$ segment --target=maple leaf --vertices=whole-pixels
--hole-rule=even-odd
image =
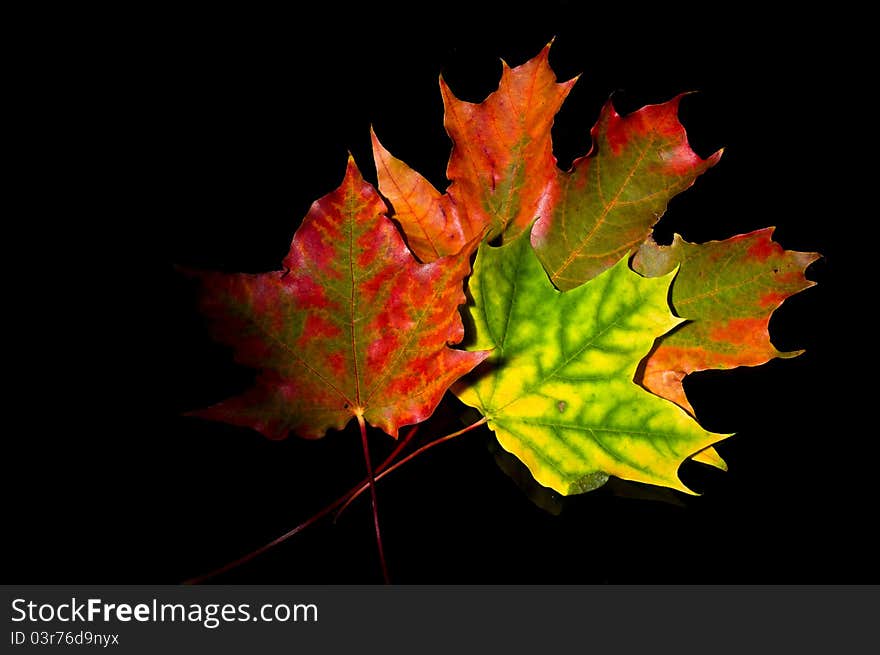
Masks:
[[[693,413],[682,386],[682,380],[688,374],[696,371],[760,365],[775,357],[788,358],[799,355],[804,351],[780,352],[771,344],[769,332],[769,322],[772,314],[786,298],[813,285],[804,275],[804,270],[820,256],[816,253],[788,251],[771,239],[774,228],[766,228],[724,240],[698,244],[687,243],[677,234],[670,246],[659,246],[651,238],[641,246],[633,259],[633,269],[647,276],[663,276],[678,267],[679,271],[672,285],[671,302],[676,314],[690,321],[662,339],[647,360],[641,382],[654,393],[671,400]]]
[[[575,161],[571,172],[563,174],[558,201],[537,222],[532,232],[532,240],[538,256],[556,287],[562,290],[571,289],[601,273],[644,241],[665,211],[669,199],[692,185],[697,176],[715,164],[721,158],[722,150],[703,160],[689,147],[685,131],[676,117],[681,95],[665,103],[647,106],[621,119],[609,101],[603,108],[599,120],[592,130],[593,148],[588,155]]]
[[[446,173],[451,185],[442,195],[425,178],[388,152],[373,133],[373,149],[381,192],[389,201],[413,251],[423,262],[460,251],[465,243],[486,230],[491,237],[513,238],[538,219],[532,231],[533,245],[556,287],[565,290],[593,278],[643,242],[664,212],[670,198],[692,185],[697,176],[720,160],[721,151],[703,160],[692,151],[676,114],[682,95],[660,105],[649,105],[625,117],[619,116],[609,100],[591,132],[593,147],[589,154],[576,160],[570,172],[560,171],[552,152],[551,129],[555,115],[578,78],[559,83],[548,63],[550,44],[531,60],[513,69],[503,62],[499,88],[478,105],[457,99],[441,78],[446,130],[454,144]]]
[[[523,461],[537,481],[563,494],[581,493],[600,486],[611,476],[688,491],[676,473],[682,461],[727,436],[704,431],[683,409],[643,389],[633,381],[638,365],[658,338],[683,321],[670,312],[667,297],[673,274],[647,279],[630,270],[625,257],[595,279],[564,293],[554,288],[532,248],[527,233],[500,247],[480,245],[469,286],[474,303],[467,305],[476,332],[475,349],[494,349],[485,366],[452,387],[462,401],[483,413],[502,446]]]
[[[241,395],[192,414],[252,428],[271,438],[284,438],[291,430],[305,438],[319,438],[330,428],[341,429],[354,417],[362,418],[396,438],[401,425],[420,422],[431,414],[450,384],[485,358],[487,353],[462,351],[447,347],[462,341],[463,328],[457,305],[464,304],[463,280],[470,270],[467,257],[448,257],[424,265],[416,262],[386,213],[386,206],[373,187],[365,182],[350,156],[341,187],[314,202],[294,236],[281,271],[257,274],[197,273],[203,283],[202,310],[209,317],[215,337],[233,347],[237,362],[260,370],[255,386]]]
[[[413,251],[423,261],[431,261],[439,256],[458,253],[466,243],[485,232],[489,240],[503,233],[510,239],[530,227],[536,216],[544,215],[556,198],[559,181],[551,139],[553,119],[577,78],[559,84],[548,62],[549,44],[534,59],[512,69],[502,59],[502,73],[498,90],[477,104],[457,99],[441,77],[440,86],[445,110],[444,125],[454,145],[447,168],[448,188],[442,195],[422,176],[387,151],[373,132],[373,148],[380,190],[389,201]]]

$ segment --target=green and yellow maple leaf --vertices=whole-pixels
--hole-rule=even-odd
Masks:
[[[522,460],[540,483],[566,495],[588,491],[604,483],[611,476],[688,491],[676,472],[683,461],[727,436],[704,431],[682,408],[643,389],[633,381],[638,366],[658,338],[683,321],[671,313],[667,299],[673,274],[647,279],[629,269],[626,257],[588,283],[562,293],[552,285],[525,233],[500,247],[480,245],[469,286],[473,302],[467,306],[475,331],[474,350],[493,350],[485,364],[452,388],[461,400],[483,413],[502,446]]]

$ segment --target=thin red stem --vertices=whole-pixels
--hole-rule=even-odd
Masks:
[[[185,581],[184,584],[191,585],[200,584],[214,577],[229,571],[244,564],[283,542],[290,538],[319,520],[331,512],[338,506],[342,504],[347,497],[346,495],[339,498],[299,525],[268,543],[236,560],[228,563],[223,566],[208,573]],[[353,491],[360,488],[356,486]]]
[[[370,455],[365,421],[360,411],[357,416],[361,434],[363,448],[367,471],[368,486],[370,491],[373,519],[375,530],[377,546],[384,580],[385,584],[390,584],[390,578],[385,557],[378,515],[378,507],[374,473]]]
[[[439,444],[443,443],[468,432],[487,422],[488,419],[484,417],[478,421],[456,432],[450,434],[428,443],[419,448],[409,455],[385,470],[384,467],[380,467],[380,473],[375,477],[375,481],[378,481],[415,457]],[[370,486],[366,483],[362,483],[354,493],[348,495],[344,503],[334,517],[334,523],[348,506]]]
[[[345,502],[349,496],[361,489],[363,485],[368,484],[366,477],[363,481],[354,486],[345,494],[341,496],[308,519],[294,528],[268,543],[253,551],[208,573],[186,580],[183,584],[200,584],[212,578],[244,564],[292,537],[330,513]],[[419,426],[415,425],[411,429],[392,452],[379,466],[377,470],[382,471],[392,462],[414,437],[418,431]]]
[[[390,466],[389,465],[414,437],[418,430],[418,426],[414,426],[388,457],[376,468],[378,475],[370,476],[299,525],[270,542],[244,556],[206,574],[187,580],[183,584],[200,584],[214,577],[244,564],[287,540],[333,511],[338,507],[342,506],[336,517],[358,496],[371,486],[369,477],[373,477],[373,484],[418,455],[438,445],[470,431],[487,422],[488,418],[483,418],[478,421],[458,431],[440,438],[421,447],[400,461]],[[362,436],[366,433],[364,425]]]

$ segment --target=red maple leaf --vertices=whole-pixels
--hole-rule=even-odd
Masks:
[[[201,307],[210,320],[214,337],[233,347],[237,361],[260,371],[255,386],[241,395],[191,414],[252,428],[271,438],[284,438],[290,430],[305,438],[321,438],[329,428],[343,429],[352,418],[360,417],[396,438],[400,426],[419,422],[430,416],[449,385],[485,358],[486,354],[450,349],[464,337],[458,306],[464,302],[463,280],[470,270],[466,257],[448,257],[426,264],[417,263],[386,213],[386,206],[373,187],[365,181],[350,157],[342,186],[315,202],[296,232],[281,271],[256,274],[197,273],[203,284]]]

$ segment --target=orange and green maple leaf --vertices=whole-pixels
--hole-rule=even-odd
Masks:
[[[661,340],[646,362],[641,382],[651,391],[678,404],[693,413],[681,383],[687,374],[698,371],[760,365],[776,357],[787,358],[799,355],[803,351],[781,352],[771,344],[769,329],[770,317],[786,298],[813,285],[804,275],[805,269],[820,256],[816,253],[788,251],[771,239],[773,228],[766,228],[720,241],[692,245],[676,234],[671,245],[662,247],[650,239],[641,245],[633,260],[633,269],[646,276],[662,276],[679,267],[671,292],[671,303],[676,313],[689,321]]]

